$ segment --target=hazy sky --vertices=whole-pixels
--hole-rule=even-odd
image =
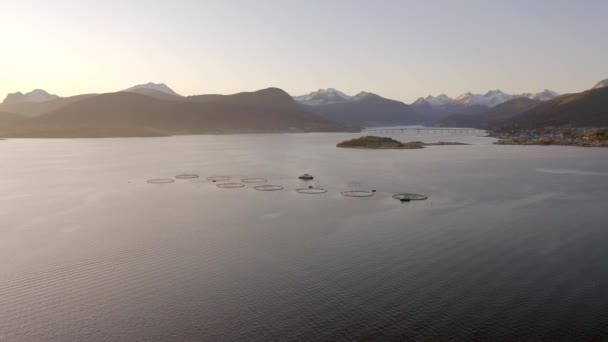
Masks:
[[[0,0],[0,97],[9,92],[40,88],[64,96],[82,93],[115,91],[148,81],[163,82],[184,95],[207,93],[231,93],[277,86],[296,96],[319,88],[334,87],[351,94],[365,90],[408,102],[425,95],[444,93],[454,97],[466,91],[481,92],[498,88],[511,93],[551,89],[561,93],[581,91],[608,77],[608,0],[564,1],[560,0],[498,1],[380,1],[285,0],[281,1],[168,1],[58,0],[52,1]]]

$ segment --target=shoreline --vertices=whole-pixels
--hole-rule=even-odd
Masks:
[[[323,130],[310,130],[276,131],[270,130],[268,131],[232,131],[220,132],[216,131],[202,132],[174,133],[156,133],[144,132],[140,134],[135,133],[133,134],[54,134],[55,132],[42,132],[39,134],[0,134],[0,140],[15,139],[100,139],[123,138],[164,138],[184,136],[191,136],[206,135],[210,136],[233,135],[242,135],[246,134],[250,135],[277,134],[299,134],[322,133],[360,133],[360,131],[350,130],[329,131]]]
[[[499,140],[493,143],[499,145],[526,145],[549,146],[564,146],[587,147],[608,147],[608,128],[541,128],[537,129],[506,129],[490,131],[488,136]]]

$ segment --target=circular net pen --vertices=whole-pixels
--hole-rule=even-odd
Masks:
[[[323,188],[314,187],[310,186],[311,187],[303,188],[299,188],[295,191],[301,194],[322,194],[327,193],[327,189]]]
[[[275,185],[258,185],[260,186],[255,186],[254,189],[260,191],[279,191],[284,189],[284,187],[283,186]]]
[[[400,193],[392,196],[395,199],[399,200],[403,202],[415,201],[419,201],[428,199],[428,197],[424,195],[419,194],[407,193]]]
[[[175,176],[176,179],[195,179],[201,177],[197,174],[180,174]]]
[[[155,179],[150,179],[146,181],[146,183],[151,184],[166,184],[175,182],[175,180],[174,179],[166,178],[159,178]]]
[[[244,184],[240,183],[221,183],[216,185],[219,188],[224,188],[228,189],[237,188],[241,188],[245,186]]]
[[[268,179],[264,178],[244,178],[240,180],[242,181],[240,182],[245,183],[261,183],[268,182]]]
[[[347,197],[354,197],[359,198],[366,197],[370,197],[374,196],[375,191],[361,190],[346,190],[348,191],[343,191],[342,190],[341,195]]]
[[[209,181],[213,182],[228,181],[232,179],[230,176],[214,176],[210,177],[205,178]]]

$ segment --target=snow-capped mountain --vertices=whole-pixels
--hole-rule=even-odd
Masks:
[[[484,94],[474,94],[469,92],[461,95],[452,101],[456,104],[468,106],[473,106],[477,105],[482,106],[493,107],[497,105],[506,102],[518,96],[514,95],[507,94],[499,90],[492,90]]]
[[[608,87],[608,78],[597,83],[592,89],[598,89],[606,87]]]
[[[307,105],[307,109],[321,117],[348,126],[370,127],[377,126],[409,125],[424,123],[424,118],[407,104],[398,101],[385,98],[373,93],[362,91],[352,97],[339,91],[331,89],[322,89],[316,92],[306,95],[294,97],[296,101]]]
[[[521,97],[526,97],[530,99],[541,101],[547,101],[559,96],[560,95],[556,92],[546,89],[544,91],[537,93],[525,93],[521,94]]]
[[[371,95],[377,95],[372,93],[364,91],[362,91],[355,95],[356,96],[351,97],[351,100],[356,101],[363,99]]]
[[[454,99],[451,98],[444,94],[434,97],[429,95],[425,98],[420,98],[412,104],[419,105],[427,104],[434,108],[440,108],[450,106],[458,106],[463,107],[478,106],[493,107],[513,99],[523,97],[543,101],[550,100],[560,95],[552,90],[545,90],[542,92],[537,93],[509,94],[505,93],[500,90],[491,90],[484,94],[476,94],[469,92],[462,94]]]
[[[429,95],[424,99],[428,102],[433,106],[441,106],[446,105],[452,102],[453,100],[452,98],[444,94],[442,94],[436,97],[434,97]]]
[[[325,105],[328,104],[345,102],[355,100],[355,96],[349,96],[338,90],[333,88],[328,88],[326,89],[319,89],[318,91],[312,92],[308,94],[299,96],[294,96],[294,99],[298,102],[308,105],[315,106]]]
[[[127,92],[133,92],[144,93],[149,90],[159,92],[173,96],[182,97],[174,91],[165,84],[163,83],[158,83],[148,82],[150,83],[137,85],[122,91]]]
[[[430,95],[424,98],[422,97],[418,98],[414,103],[415,104],[423,104],[427,103],[432,106],[434,107],[438,107],[447,105],[451,103],[452,103],[453,99],[448,96],[444,94],[442,94],[436,97]]]
[[[475,114],[483,112],[511,100],[518,98],[527,98],[540,101],[548,101],[560,95],[548,89],[538,93],[526,93],[513,95],[505,93],[500,90],[491,90],[484,94],[476,94],[469,92],[463,94],[454,99],[444,94],[435,97],[430,95],[425,98],[421,97],[411,105],[417,112],[424,115],[431,122],[436,121],[453,114]]]
[[[8,94],[2,104],[6,104],[25,103],[25,102],[32,103],[37,103],[44,102],[59,98],[59,96],[50,94],[42,89],[36,89],[32,91],[25,94],[19,92]]]

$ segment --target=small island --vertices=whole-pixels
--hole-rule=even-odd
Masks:
[[[387,137],[367,136],[362,137],[350,140],[344,141],[336,145],[337,147],[346,148],[375,149],[418,149],[423,148],[426,146],[434,146],[439,145],[443,146],[448,145],[467,145],[469,144],[454,142],[446,142],[424,143],[420,141],[402,142]]]

